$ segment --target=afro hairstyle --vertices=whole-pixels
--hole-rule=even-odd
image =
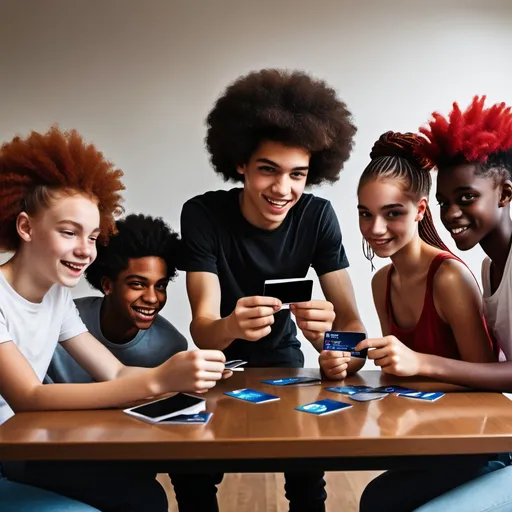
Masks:
[[[170,228],[162,219],[140,214],[131,214],[116,222],[117,233],[112,235],[107,245],[98,245],[98,251],[96,259],[85,271],[85,277],[91,286],[103,292],[102,281],[103,276],[115,280],[121,272],[128,268],[129,260],[146,257],[159,257],[165,261],[167,268],[167,274],[170,279],[176,278],[178,262],[180,257],[181,244],[179,235]]]
[[[426,127],[421,127],[420,131],[428,140],[417,150],[423,155],[433,161],[439,171],[457,165],[469,163],[477,164],[477,173],[510,179],[512,174],[512,118],[511,107],[502,102],[484,109],[486,96],[479,97],[475,96],[470,106],[463,113],[457,103],[453,103],[453,109],[447,118],[436,112],[432,113],[433,118]]]
[[[33,132],[26,138],[16,137],[0,147],[0,249],[7,251],[16,251],[21,243],[16,228],[16,221],[20,212],[25,211],[30,214],[35,214],[40,206],[48,206],[55,193],[62,192],[70,195],[77,193],[89,196],[97,202],[100,215],[100,241],[106,241],[109,235],[115,232],[115,217],[122,213],[122,199],[120,192],[125,188],[121,181],[123,174],[96,149],[94,145],[85,143],[83,139],[75,130],[63,132],[54,126],[45,134]]]
[[[307,179],[307,185],[316,185],[326,182],[332,183],[338,180],[339,174],[350,155],[356,130],[346,106],[337,96],[335,91],[323,81],[315,79],[300,71],[291,72],[277,69],[263,69],[241,77],[231,84],[217,101],[207,118],[207,129],[206,144],[215,171],[227,181],[243,182],[244,177],[237,172],[237,167],[248,162],[250,157],[263,141],[270,140],[294,147],[304,148],[311,153],[310,167]]]

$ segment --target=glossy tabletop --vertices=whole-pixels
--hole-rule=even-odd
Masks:
[[[208,425],[149,425],[117,410],[19,413],[0,427],[0,459],[155,460],[170,460],[199,461],[235,459],[284,459],[380,457],[475,454],[512,451],[512,402],[499,393],[472,392],[441,383],[419,379],[406,380],[384,376],[378,371],[363,372],[340,383],[324,382],[320,385],[285,387],[276,387],[262,384],[260,379],[299,375],[319,376],[317,369],[247,369],[222,382],[207,394],[207,410],[214,414]],[[389,383],[402,384],[414,389],[449,391],[441,399],[432,403],[391,395],[382,400],[363,403],[354,402],[347,396],[325,391],[325,387],[333,385],[364,384],[375,386]],[[322,398],[329,398],[353,404],[350,409],[320,417],[296,411],[295,407]],[[224,395],[225,391],[247,387],[255,388],[280,396],[280,401],[260,404],[247,403]]]

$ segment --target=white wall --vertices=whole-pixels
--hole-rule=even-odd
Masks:
[[[207,190],[227,187],[210,168],[203,145],[205,116],[225,86],[241,74],[263,67],[301,68],[327,80],[346,101],[359,129],[354,152],[337,185],[314,190],[332,201],[340,219],[361,314],[371,336],[380,332],[370,293],[371,268],[362,255],[356,208],[356,185],[374,141],[384,130],[413,131],[426,121],[434,108],[446,113],[455,99],[466,105],[474,94],[487,93],[490,101],[512,102],[512,69],[509,64],[512,47],[512,3],[507,0],[456,1],[339,0],[1,0],[0,5],[0,141],[31,129],[45,130],[56,121],[64,128],[75,127],[125,171],[126,212],[142,212],[162,216],[178,230],[181,206],[186,199]],[[164,313],[186,334],[190,316],[183,275],[171,286],[169,301]],[[478,275],[482,252],[475,250],[463,256]],[[316,366],[315,352],[306,345],[307,365]],[[85,282],[76,289],[77,296],[90,292]]]

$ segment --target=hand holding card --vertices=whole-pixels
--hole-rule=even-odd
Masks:
[[[321,345],[325,332],[331,330],[335,316],[333,303],[325,300],[312,300],[305,302],[295,303],[290,305],[290,310],[295,316],[297,325],[307,339],[319,349]]]
[[[319,356],[319,365],[326,378],[330,380],[343,380],[347,375],[348,364],[351,358],[349,352],[323,350]]]

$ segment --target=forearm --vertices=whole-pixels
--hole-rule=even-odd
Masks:
[[[335,320],[334,320],[332,329],[335,331],[346,332],[362,332],[366,333],[366,329],[363,324],[359,318],[343,319],[345,318],[341,317],[336,316]]]
[[[470,387],[477,389],[485,389],[497,391],[512,391],[512,362],[492,363],[472,363],[464,361],[449,359],[437,356],[423,354],[420,365],[419,374],[428,377],[441,381]]]
[[[230,317],[215,319],[204,317],[197,317],[192,320],[190,327],[190,331],[194,342],[199,349],[210,349],[223,350],[229,346],[234,340],[230,323]]]
[[[51,384],[35,386],[19,403],[12,404],[14,412],[49,410],[101,409],[105,408],[118,407],[130,402],[161,394],[162,391],[153,377],[153,369],[142,371],[137,371],[118,379],[105,382],[100,382],[81,384]]]

